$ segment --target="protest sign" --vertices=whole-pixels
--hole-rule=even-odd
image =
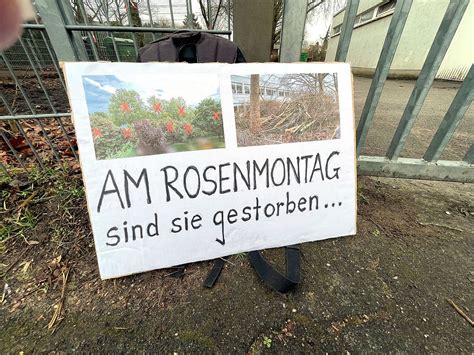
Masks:
[[[356,234],[356,176],[351,72],[348,64],[272,64],[98,63],[65,63],[66,80],[73,114],[88,205],[101,277],[105,279],[238,253]]]

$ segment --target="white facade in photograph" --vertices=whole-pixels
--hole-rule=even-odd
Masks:
[[[262,75],[260,82],[260,96],[265,100],[281,100],[289,96],[290,92],[288,87],[284,88],[278,77],[271,75]],[[245,76],[233,75],[231,81],[234,105],[239,105],[248,104],[250,97],[250,76]]]

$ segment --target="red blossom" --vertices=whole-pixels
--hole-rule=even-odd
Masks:
[[[125,139],[128,139],[132,137],[132,129],[130,128],[123,128],[122,130],[122,134]]]
[[[186,115],[185,108],[183,105],[182,107],[178,107],[178,115],[182,117]]]
[[[189,123],[185,123],[183,127],[186,134],[187,135],[191,135],[193,130],[193,126]]]
[[[94,139],[97,138],[98,138],[102,137],[102,133],[100,129],[101,128],[97,128],[95,127],[93,128],[92,129],[92,134]]]
[[[173,133],[175,130],[174,125],[172,121],[168,121],[166,124],[166,131],[170,133]]]
[[[218,121],[220,117],[220,113],[216,111],[217,112],[213,112],[213,119],[216,121]]]
[[[124,102],[125,103],[122,103],[120,104],[120,108],[122,112],[130,112],[130,108],[129,104]]]
[[[162,109],[161,107],[161,103],[157,103],[153,104],[153,109],[156,113],[160,113]]]

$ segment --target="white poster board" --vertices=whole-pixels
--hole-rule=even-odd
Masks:
[[[88,205],[101,277],[105,279],[238,253],[356,234],[356,176],[351,68],[346,64],[273,64],[91,63],[65,63],[66,80],[73,114]]]

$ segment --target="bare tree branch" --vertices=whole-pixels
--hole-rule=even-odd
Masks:
[[[214,29],[215,27],[216,22],[222,7],[222,4],[223,0],[219,0],[219,2],[217,6],[216,15],[215,13],[214,21],[212,23],[212,28],[210,29]]]

